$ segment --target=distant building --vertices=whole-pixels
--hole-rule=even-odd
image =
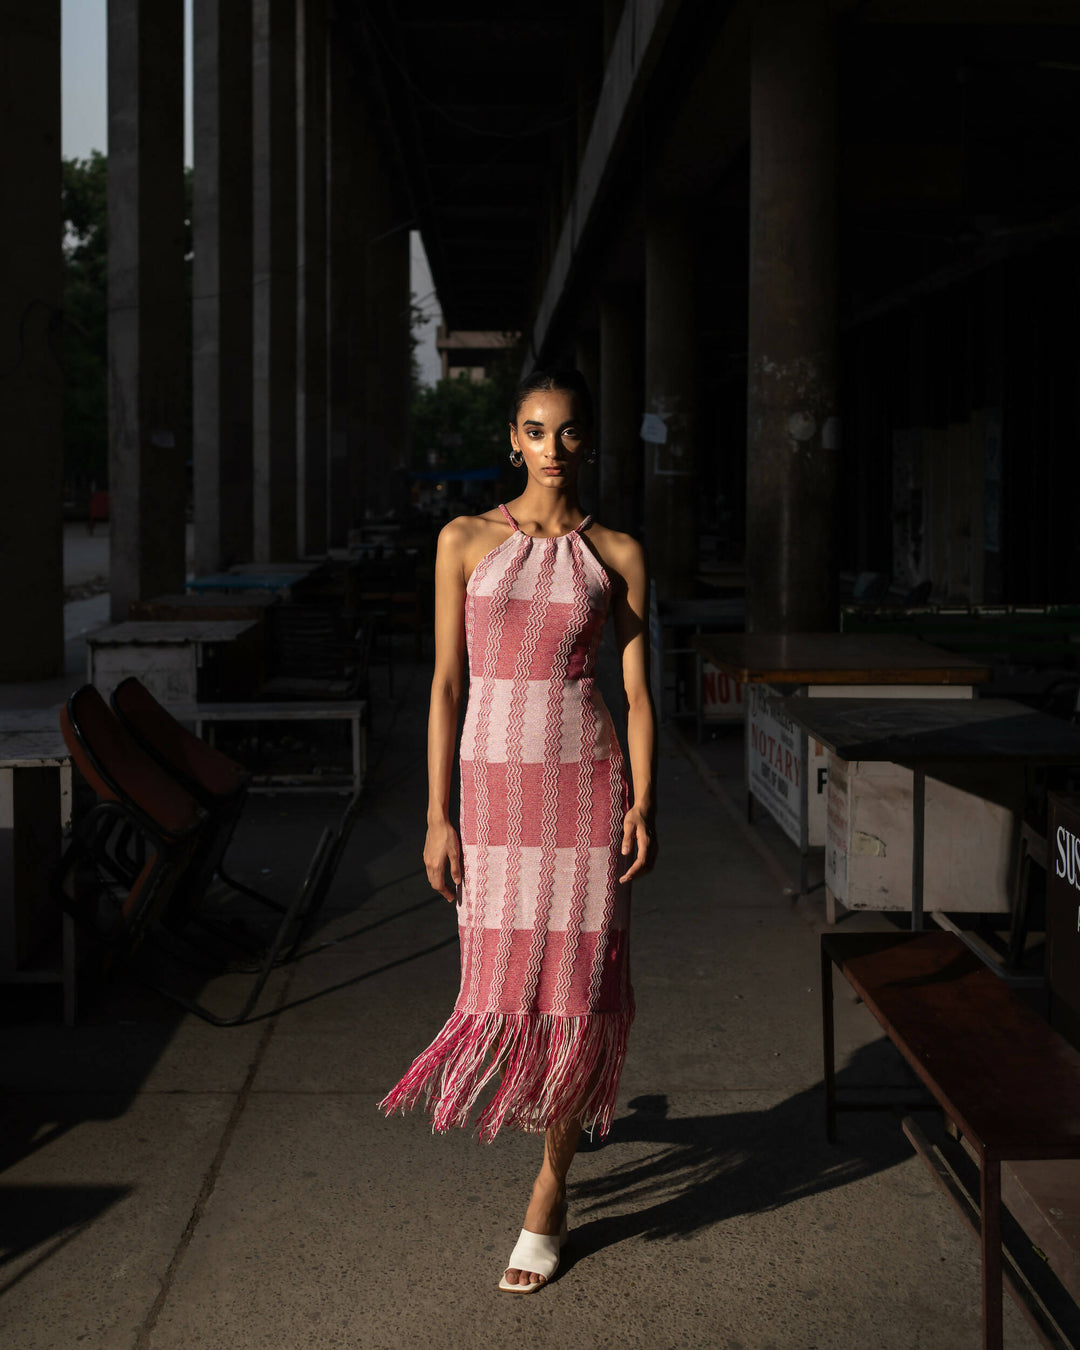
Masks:
[[[444,324],[440,324],[437,332],[436,345],[442,364],[442,378],[453,378],[465,373],[475,382],[488,377],[492,361],[497,354],[515,345],[521,335],[517,332],[450,330]]]

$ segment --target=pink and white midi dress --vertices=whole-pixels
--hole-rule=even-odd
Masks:
[[[379,1105],[386,1113],[424,1105],[437,1132],[467,1123],[479,1095],[500,1073],[502,1078],[475,1123],[480,1139],[490,1140],[502,1126],[536,1132],[576,1119],[605,1135],[610,1127],[634,1006],[628,965],[629,888],[617,879],[630,860],[619,851],[629,792],[621,748],[593,675],[610,603],[611,579],[583,536],[591,515],[562,537],[527,536],[500,503],[514,533],[479,562],[466,585],[464,622],[471,680],[460,748],[460,826],[464,876],[457,895],[462,978],[454,1011],[440,1033]]]

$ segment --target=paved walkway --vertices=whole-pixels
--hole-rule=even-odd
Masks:
[[[311,954],[274,978],[259,1021],[226,1031],[175,1014],[156,995],[118,988],[90,1001],[76,1030],[56,1026],[52,991],[4,993],[0,1057],[5,1138],[0,1200],[0,1340],[11,1350],[440,1350],[444,1347],[705,1347],[729,1350],[973,1350],[980,1344],[977,1248],[887,1114],[846,1115],[838,1148],[823,1139],[816,934],[784,889],[783,861],[756,849],[669,735],[662,742],[659,868],[634,888],[633,970],[639,1005],[614,1128],[605,1145],[584,1150],[571,1173],[571,1240],[557,1281],[526,1301],[495,1289],[518,1229],[540,1146],[537,1138],[508,1135],[483,1148],[462,1132],[433,1138],[423,1118],[383,1120],[374,1104],[448,1016],[457,985],[453,912],[428,890],[421,868],[426,671],[415,667],[409,691],[377,714],[383,738],[358,822]],[[335,802],[279,797],[259,799],[238,843],[236,871],[286,895]],[[840,1058],[852,1078],[894,1080],[898,1067],[864,1009],[841,997],[838,1008]],[[1026,1350],[1035,1342],[1008,1300],[1006,1346]],[[237,995],[234,976],[208,993],[222,1002]]]

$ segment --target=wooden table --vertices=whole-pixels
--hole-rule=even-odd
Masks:
[[[758,634],[701,634],[694,643],[709,660],[740,683],[846,686],[858,686],[861,694],[867,686],[923,685],[970,686],[988,681],[991,672],[983,663],[940,649],[913,637],[897,634],[880,635],[824,633]]]
[[[760,634],[698,634],[692,642],[708,662],[746,691],[746,749],[745,772],[748,817],[752,818],[754,799],[765,807],[801,851],[801,890],[807,889],[807,859],[811,849],[824,848],[826,837],[825,801],[828,767],[824,751],[795,729],[776,700],[778,695],[804,693],[809,697],[908,698],[915,697],[971,699],[975,686],[990,679],[989,667],[907,636],[827,633]]]
[[[60,732],[58,707],[40,710],[0,710],[0,983],[62,983],[65,1023],[73,1025],[76,1005],[74,927],[70,915],[59,915],[49,890],[51,874],[60,856],[63,831],[70,825],[72,805],[70,754]],[[57,928],[61,944],[59,966],[32,964]]]
[[[129,675],[136,675],[159,701],[167,705],[195,702],[203,693],[200,672],[208,665],[218,665],[219,694],[239,696],[250,693],[257,683],[262,666],[261,620],[204,620],[132,621],[111,626],[87,637],[88,678],[107,699],[114,686]]]
[[[845,763],[884,762],[899,765],[912,772],[911,927],[923,927],[926,799],[927,770],[957,764],[995,764],[1035,766],[1080,764],[1080,728],[1007,700],[894,699],[870,700],[795,697],[783,699],[783,711],[791,723],[821,744],[834,758]],[[839,845],[830,837],[829,849]]]

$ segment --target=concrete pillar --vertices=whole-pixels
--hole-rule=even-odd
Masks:
[[[697,351],[694,308],[696,240],[692,225],[693,215],[687,204],[668,201],[654,204],[647,213],[646,238],[645,370],[644,507],[646,540],[660,599],[690,596],[697,562],[697,505],[700,494],[696,471],[697,437]]]
[[[380,516],[393,508],[401,512],[404,498],[403,484],[408,464],[410,382],[409,377],[409,339],[410,303],[408,226],[397,210],[374,146],[370,144],[369,199],[371,210],[367,219],[368,313],[363,345],[366,356],[366,413],[363,452],[366,462],[363,507]]]
[[[254,556],[260,562],[292,560],[297,552],[297,159],[296,0],[253,0],[253,368]]]
[[[602,40],[603,56],[605,63],[610,54],[619,25],[621,21],[624,7],[624,0],[602,0]]]
[[[0,592],[4,624],[0,652],[0,680],[38,679],[63,674],[62,389],[59,359],[61,285],[60,0],[41,0],[30,6],[7,3],[0,11],[0,125],[3,129],[5,175],[12,192],[0,217],[0,255],[4,260],[4,281],[0,294],[0,414],[4,448],[0,458]]]
[[[184,289],[183,85],[183,0],[108,0],[108,100],[109,122],[108,220],[109,235],[108,288],[109,450],[111,609],[114,621],[125,620],[130,601],[182,590],[185,576],[185,447],[182,426],[186,366],[189,358]]]
[[[357,228],[362,226],[361,183],[355,157],[357,92],[346,36],[335,24],[331,29],[328,57],[328,277],[328,422],[329,444],[328,488],[329,494],[328,525],[330,546],[344,547],[353,522],[354,494],[363,492],[350,468],[360,463],[363,407],[366,383],[359,355],[366,314],[366,275],[365,252],[358,244]]]
[[[251,0],[194,0],[193,22],[194,144],[193,201],[193,422],[195,569],[205,575],[253,557],[252,368],[252,169],[251,146],[252,100]]]
[[[752,631],[830,630],[837,626],[835,553],[839,433],[836,398],[836,56],[833,20],[825,0],[767,0],[759,9],[754,31],[751,80],[747,517],[748,627]]]
[[[297,493],[297,523],[300,553],[304,556],[324,554],[327,547],[327,144],[327,0],[301,0],[298,9],[298,176],[299,234],[298,238],[299,310],[297,433],[298,458]]]
[[[628,290],[606,293],[600,300],[599,357],[599,519],[608,526],[637,534],[640,527],[642,460],[639,435],[643,402],[642,379],[642,316],[639,296]]]

